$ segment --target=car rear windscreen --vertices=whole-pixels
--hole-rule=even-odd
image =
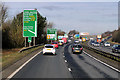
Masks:
[[[51,43],[54,44],[58,44],[55,42]]]
[[[83,47],[80,45],[75,45],[72,47],[81,48]]]
[[[45,48],[53,48],[53,46],[45,46]]]

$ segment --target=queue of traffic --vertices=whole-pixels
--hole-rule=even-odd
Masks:
[[[104,41],[101,41],[100,43],[94,40],[92,40],[91,39],[90,44],[95,47],[101,47],[99,46],[104,47],[102,46],[107,47],[113,47],[111,49],[113,53],[120,53],[120,45],[116,44],[113,44],[113,45],[108,42]]]
[[[60,39],[56,41],[54,41],[50,44],[46,44],[43,49],[43,54],[52,54],[56,55],[56,49],[60,48],[59,47],[59,46],[63,46],[63,45],[72,41],[71,39],[63,38],[61,39]]]

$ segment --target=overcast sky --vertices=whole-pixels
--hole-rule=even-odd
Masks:
[[[9,19],[13,18],[15,15],[21,12],[25,9],[32,9],[37,8],[37,9],[42,16],[47,17],[47,21],[52,22],[54,23],[54,27],[58,29],[64,30],[65,32],[69,32],[69,31],[74,29],[80,32],[89,32],[91,34],[100,34],[106,31],[110,31],[114,30],[118,28],[118,3],[116,2],[5,2],[5,5],[8,6],[9,10]]]

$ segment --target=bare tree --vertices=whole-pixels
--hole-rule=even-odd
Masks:
[[[2,25],[6,19],[8,15],[8,11],[7,13],[8,8],[6,7],[4,3],[0,3],[0,21],[1,27]]]
[[[53,28],[53,24],[54,26],[53,22],[49,22],[47,26],[47,28]]]

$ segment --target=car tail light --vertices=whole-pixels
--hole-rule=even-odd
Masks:
[[[82,50],[84,48],[79,48]]]
[[[72,49],[74,49],[73,47]]]

